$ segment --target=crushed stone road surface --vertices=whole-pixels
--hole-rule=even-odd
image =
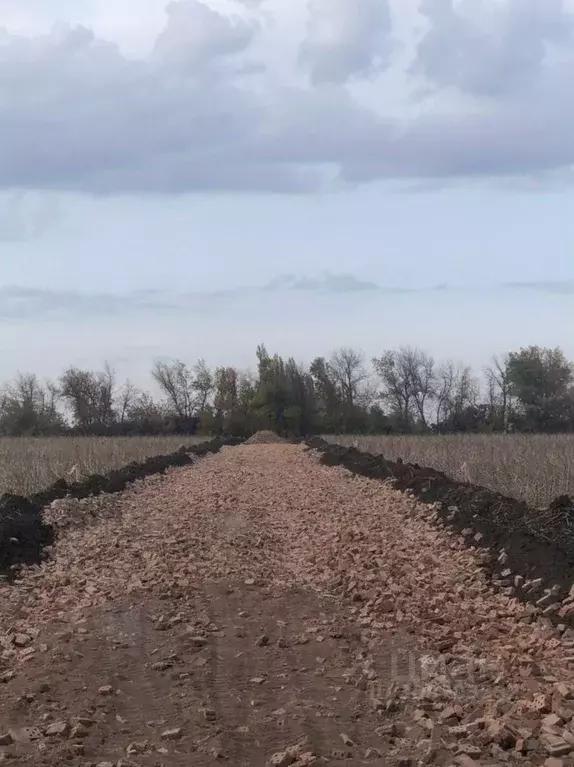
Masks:
[[[0,764],[116,767],[191,765],[399,765],[433,764],[472,767],[477,764],[570,765],[574,751],[574,640],[548,625],[541,613],[491,589],[480,566],[480,551],[466,548],[460,537],[436,525],[435,511],[379,482],[353,476],[345,469],[323,467],[316,455],[299,445],[276,444],[229,448],[196,464],[135,485],[121,495],[55,503],[46,515],[61,531],[49,562],[25,572],[18,586],[0,585]]]

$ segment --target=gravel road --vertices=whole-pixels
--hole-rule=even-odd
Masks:
[[[555,767],[574,764],[574,638],[549,624],[539,611],[491,589],[480,565],[480,551],[469,549],[460,537],[436,525],[434,510],[377,481],[354,476],[345,469],[321,466],[317,456],[300,445],[274,444],[228,448],[193,465],[138,483],[120,495],[54,503],[45,515],[60,531],[49,561],[25,572],[17,586],[0,585],[0,761],[7,764],[142,767],[228,764],[234,767],[273,765],[460,765],[516,764]]]

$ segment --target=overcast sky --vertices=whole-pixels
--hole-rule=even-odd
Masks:
[[[109,359],[121,373],[143,383],[154,356],[168,356],[249,365],[257,342],[305,361],[347,343],[370,355],[401,344],[421,345],[436,355],[483,365],[491,355],[527,344],[561,345],[574,358],[574,4],[553,0],[157,0],[0,0],[0,380],[24,369],[55,377],[67,363],[94,367]]]

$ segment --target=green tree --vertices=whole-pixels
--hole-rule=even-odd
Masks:
[[[303,436],[314,432],[316,417],[316,408],[313,379],[309,373],[291,357],[285,366],[286,388],[286,407],[283,413],[286,431],[295,436]]]
[[[286,430],[286,424],[284,413],[289,405],[285,364],[282,358],[276,354],[271,358],[264,345],[260,345],[257,350],[258,368],[258,379],[255,397],[253,401],[254,412],[258,428],[267,428],[283,434]]]
[[[330,367],[324,357],[316,357],[311,364],[310,372],[313,383],[314,395],[316,405],[318,430],[322,433],[338,433],[342,431],[344,422],[342,405],[340,393]]]
[[[509,354],[506,370],[512,393],[520,403],[523,422],[526,429],[536,431],[554,431],[573,427],[573,408],[572,387],[574,376],[572,365],[567,359],[560,348],[547,348],[531,346]]]

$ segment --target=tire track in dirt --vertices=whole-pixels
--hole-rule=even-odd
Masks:
[[[82,502],[94,514],[87,526],[74,523],[57,541],[49,561],[24,573],[18,587],[0,586],[0,703],[0,759],[34,765],[174,765],[266,765],[278,751],[284,764],[431,764],[543,764],[551,753],[568,758],[574,735],[574,679],[569,658],[573,641],[512,598],[492,592],[480,564],[480,552],[469,550],[458,535],[436,527],[432,510],[378,482],[355,476],[342,467],[328,468],[301,446],[278,444],[226,448],[196,465],[135,486],[120,495]]]

